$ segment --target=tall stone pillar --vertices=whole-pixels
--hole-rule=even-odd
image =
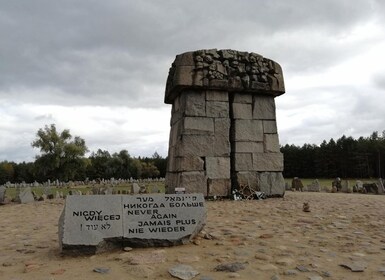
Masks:
[[[231,190],[246,186],[257,191],[263,191],[269,196],[282,196],[285,190],[283,175],[283,157],[279,149],[274,98],[284,93],[284,85],[282,71],[279,64],[254,53],[241,52],[232,50],[220,50],[212,49],[184,53],[177,56],[170,69],[165,92],[165,103],[172,104],[171,124],[166,181],[166,192],[174,193],[176,187],[184,187],[188,193],[197,192],[207,196],[227,196],[231,194]]]

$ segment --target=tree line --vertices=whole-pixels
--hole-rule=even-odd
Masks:
[[[377,132],[373,132],[369,137],[360,137],[356,139],[344,135],[335,141],[334,139],[330,139],[328,143],[325,139],[320,145],[304,144],[302,147],[288,144],[280,148],[284,156],[284,170],[283,175],[288,178],[294,177],[309,178],[334,178],[338,177],[347,178],[383,178],[385,175],[385,130],[381,135]]]
[[[36,158],[34,162],[26,162],[18,163],[6,161],[0,162],[0,185],[9,182],[22,182],[31,183],[35,181],[42,182],[49,180],[53,181],[57,179],[61,181],[79,180],[104,178],[127,179],[131,178],[138,179],[148,178],[165,177],[166,171],[167,159],[162,157],[156,152],[150,157],[131,157],[127,150],[121,150],[120,152],[111,154],[108,151],[99,149],[95,152],[92,152],[87,158],[85,155],[88,151],[85,140],[78,136],[73,137],[68,129],[61,131],[57,130],[55,124],[52,124],[38,130],[35,140],[31,143],[32,147],[40,149],[40,154]]]
[[[133,179],[165,177],[166,172],[167,160],[155,152],[151,157],[133,157],[125,150],[111,154],[107,151],[99,149],[85,158],[88,149],[84,140],[78,136],[73,137],[68,129],[58,132],[54,123],[38,130],[35,140],[31,143],[32,147],[41,149],[34,162],[25,162],[19,163],[4,161],[0,162],[0,185],[9,182],[25,182],[30,183],[35,181],[42,182],[49,180],[53,181],[57,179],[61,181],[78,180],[105,178],[128,179],[132,177]],[[305,144],[301,147],[287,144],[280,149],[284,156],[284,177],[290,178],[294,177],[309,178],[372,178],[385,176],[385,130],[380,136],[378,132],[374,132],[368,137],[360,137],[356,139],[344,136],[336,140],[330,139],[328,143],[325,139],[319,146],[314,144]]]

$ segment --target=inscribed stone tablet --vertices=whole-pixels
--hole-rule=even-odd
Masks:
[[[100,196],[96,195],[91,195],[89,196],[67,196],[65,209],[62,214],[60,226],[63,232],[60,238],[61,243],[65,245],[86,245],[95,246],[105,239],[112,238],[122,237],[123,233],[122,228],[122,219],[121,196],[109,195]]]
[[[124,196],[122,205],[123,207],[123,216],[124,226],[123,231],[125,239],[135,239],[164,240],[173,241],[178,240],[195,235],[201,230],[205,222],[206,213],[204,205],[204,198],[202,194],[172,194],[168,195],[160,194],[148,195]]]

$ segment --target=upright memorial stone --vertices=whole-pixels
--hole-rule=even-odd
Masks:
[[[131,194],[139,194],[140,188],[140,186],[136,183],[134,182],[132,185],[131,190]]]
[[[380,194],[384,194],[385,192],[385,188],[383,182],[384,181],[380,178],[379,177],[377,185],[378,187],[378,193]]]
[[[5,193],[6,189],[5,186],[0,186],[0,204],[3,204],[5,201]]]
[[[307,191],[312,192],[320,192],[321,190],[320,184],[318,180],[319,179],[315,179],[311,184],[307,186]]]
[[[35,200],[31,191],[31,189],[30,187],[26,187],[26,188],[21,189],[19,195],[18,193],[17,200],[18,202],[23,204],[25,203],[29,203],[35,201]]]
[[[341,184],[341,192],[347,193],[351,193],[353,192],[353,188],[351,186],[350,188],[349,180],[344,180]]]
[[[279,64],[258,54],[228,50],[210,49],[184,53],[177,56],[170,69],[165,92],[165,103],[172,104],[171,123],[166,181],[166,193],[175,193],[175,188],[184,187],[187,193],[202,193],[206,196],[229,196],[232,190],[246,185],[252,190],[264,192],[269,196],[282,196],[286,190],[283,175],[283,156],[280,151],[277,129],[275,107],[275,97],[285,93],[282,70]]]
[[[82,251],[88,253],[93,253],[107,249],[112,246],[128,245],[132,247],[165,246],[184,244],[194,237],[205,225],[206,213],[203,194],[174,195],[152,194],[154,195],[109,195],[99,196],[95,195],[85,196],[67,196],[65,207],[59,220],[59,242],[63,251]]]

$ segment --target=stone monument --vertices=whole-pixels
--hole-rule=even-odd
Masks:
[[[280,152],[276,120],[275,97],[285,93],[282,70],[279,64],[258,54],[231,50],[221,50],[211,49],[184,53],[177,56],[169,71],[165,93],[165,103],[172,104],[171,124],[166,181],[166,193],[174,193],[176,187],[184,187],[187,193],[198,192],[208,196],[229,196],[232,189],[237,189],[241,186],[247,186],[256,191],[261,191],[270,196],[282,196],[286,188],[282,174],[283,168],[283,156]]]

